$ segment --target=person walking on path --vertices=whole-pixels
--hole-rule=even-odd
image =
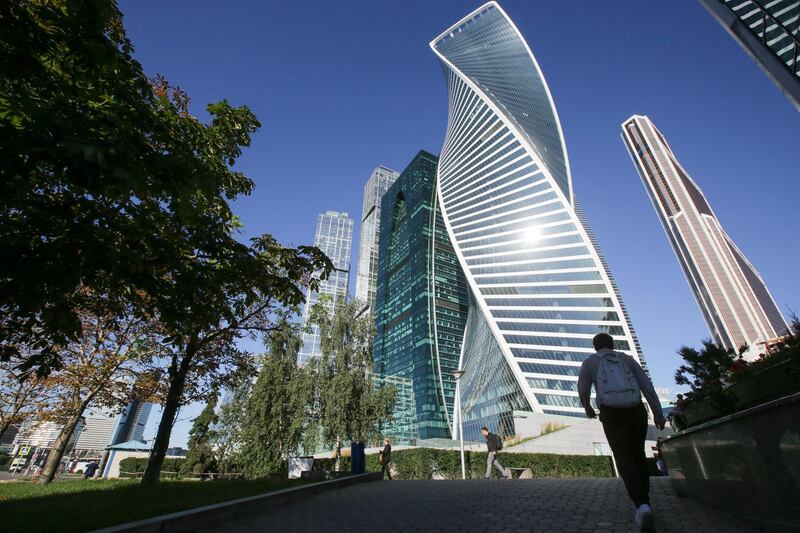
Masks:
[[[391,460],[391,447],[390,442],[388,438],[384,438],[384,447],[380,454],[380,460],[382,467],[381,473],[383,477],[389,477],[387,478],[392,481],[390,464]]]
[[[598,416],[590,402],[591,386],[595,388],[597,404],[600,412],[599,416],[607,439],[612,451],[619,474],[636,509],[634,518],[641,531],[653,530],[655,520],[649,499],[649,476],[644,447],[647,431],[647,413],[641,398],[643,394],[651,408],[656,426],[663,429],[666,422],[658,398],[651,381],[633,357],[613,350],[613,337],[602,332],[593,338],[593,344],[596,351],[582,363],[577,386],[581,403],[589,419]]]
[[[502,447],[502,439],[497,435],[489,432],[488,428],[484,427],[480,430],[486,441],[488,453],[485,477],[487,479],[491,477],[492,469],[493,465],[497,467],[504,479],[510,479],[511,477],[510,471],[506,470],[497,459],[497,453]]]
[[[96,472],[99,467],[99,465],[96,460],[92,460],[92,461],[88,463],[85,467],[84,474],[84,479],[90,479],[94,477]]]

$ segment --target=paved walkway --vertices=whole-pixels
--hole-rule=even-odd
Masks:
[[[616,532],[635,531],[632,505],[627,498],[621,480],[604,478],[581,479],[488,480],[446,481],[389,481],[369,482],[315,495],[275,512],[251,515],[204,530],[249,533],[270,531],[293,532],[410,532],[425,531],[484,532]],[[727,533],[756,531],[747,525],[695,500],[677,497],[671,489],[667,478],[653,478],[651,498],[656,515],[657,532]]]

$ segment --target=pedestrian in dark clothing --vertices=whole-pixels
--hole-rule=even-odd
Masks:
[[[391,447],[389,439],[385,437],[384,442],[384,447],[380,454],[380,460],[382,467],[382,475],[392,481],[390,464],[391,460]]]
[[[666,422],[657,395],[649,378],[635,359],[629,355],[613,351],[613,337],[602,332],[594,337],[593,342],[596,353],[588,357],[582,364],[577,385],[581,403],[588,417],[593,419],[597,416],[590,402],[590,392],[593,385],[596,393],[596,402],[600,411],[600,420],[614,457],[617,469],[636,508],[635,519],[637,526],[644,531],[653,529],[655,519],[649,502],[649,475],[644,446],[647,433],[647,412],[641,398],[643,393],[652,410],[655,424],[659,429],[663,429]]]
[[[99,466],[98,462],[93,460],[86,465],[84,471],[84,478],[89,479],[93,478]]]
[[[497,453],[502,447],[502,439],[497,435],[489,432],[488,428],[482,427],[481,432],[485,439],[487,446],[488,455],[487,458],[487,465],[485,475],[487,479],[491,477],[492,469],[493,464],[497,468],[505,479],[510,479],[511,477],[510,471],[506,470],[497,459]]]

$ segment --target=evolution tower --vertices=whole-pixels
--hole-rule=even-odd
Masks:
[[[622,125],[622,137],[665,230],[714,339],[727,348],[737,349],[746,344],[772,339],[785,333],[787,326],[778,308],[759,274],[723,230],[701,190],[679,163],[661,134],[647,116],[633,116]]]
[[[575,388],[581,362],[594,351],[591,337],[601,332],[612,334],[617,348],[641,361],[635,337],[612,279],[573,196],[567,153],[556,109],[541,70],[522,35],[499,5],[491,1],[463,19],[429,43],[443,65],[449,96],[448,125],[438,167],[437,194],[444,222],[468,284],[470,304],[461,356],[465,438],[475,438],[482,424],[505,435],[513,432],[513,409],[585,417]]]

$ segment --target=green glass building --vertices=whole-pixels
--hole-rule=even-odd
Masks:
[[[466,282],[437,204],[436,181],[438,157],[421,150],[383,196],[381,210],[376,311],[375,369],[383,384],[397,387],[398,395],[393,418],[380,429],[400,443],[415,443],[417,439],[450,438],[455,390],[455,380],[451,373],[458,368],[468,309]]]

